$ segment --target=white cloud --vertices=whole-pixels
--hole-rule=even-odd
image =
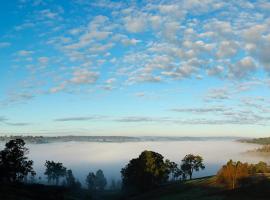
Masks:
[[[74,70],[73,75],[73,76],[70,80],[71,83],[78,84],[84,84],[95,83],[97,81],[99,74],[100,73],[90,71],[87,69],[82,69],[81,68]]]
[[[131,45],[135,45],[139,43],[140,42],[142,41],[136,39],[132,38],[133,39],[124,39],[121,41],[124,45],[128,46]]]
[[[213,67],[207,70],[207,74],[210,76],[221,76],[222,75],[224,71],[224,67],[219,65],[214,67]]]
[[[234,64],[231,64],[229,70],[229,77],[238,78],[243,78],[247,77],[251,73],[256,71],[257,67],[255,63],[253,58],[251,57],[245,57],[241,59],[241,60]]]
[[[231,58],[235,55],[236,55],[237,52],[239,47],[238,42],[232,41],[223,41],[221,42],[220,42],[218,51],[217,52],[217,57],[220,58],[224,58],[228,57]]]
[[[136,17],[125,17],[124,21],[126,30],[132,33],[138,33],[144,31],[146,27],[146,22],[145,18],[141,17],[143,16],[140,16]]]
[[[25,57],[28,56],[32,55],[34,52],[32,51],[25,50],[21,50],[17,52],[17,55]]]

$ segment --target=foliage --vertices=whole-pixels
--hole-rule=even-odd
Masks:
[[[102,170],[99,169],[96,173],[95,175],[93,172],[91,172],[89,173],[86,179],[86,183],[88,187],[89,190],[94,191],[103,191],[106,185],[107,185],[107,181]]]
[[[59,179],[62,177],[66,176],[66,169],[63,165],[62,163],[57,163],[53,161],[46,161],[45,164],[46,169],[44,174],[47,176],[48,182],[49,183],[53,182],[52,181],[57,185],[59,184]]]
[[[241,183],[250,182],[252,182],[250,178],[254,177],[258,174],[270,173],[269,172],[270,170],[268,165],[264,162],[260,161],[259,163],[255,164],[253,164],[243,163],[239,161],[234,163],[231,159],[229,162],[220,169],[217,175],[217,181],[226,185],[228,188],[233,189],[241,185]]]
[[[197,171],[205,169],[205,167],[203,163],[203,159],[202,157],[198,155],[189,154],[187,155],[186,155],[182,161],[181,168],[183,177],[185,178],[188,175],[192,180],[192,177],[194,170]]]
[[[166,182],[168,180],[170,171],[168,168],[168,165],[164,162],[163,157],[162,155],[152,151],[145,151],[140,154],[138,158],[133,159],[121,170],[123,187],[128,190],[133,189],[143,191],[149,190],[155,188],[161,184]]]
[[[169,171],[169,173],[172,179],[174,180],[180,176],[181,176],[182,172],[183,171],[179,170],[178,165],[174,162],[171,161],[167,159],[165,161],[166,166]]]
[[[255,164],[250,164],[249,167],[249,174],[253,175],[259,173],[268,173],[270,172],[269,165],[268,167],[267,163],[260,161],[259,163]]]
[[[100,191],[104,190],[105,186],[107,185],[107,181],[102,170],[99,169],[96,173],[96,186],[97,190],[101,190]]]
[[[35,173],[33,169],[33,161],[28,159],[26,156],[28,154],[28,150],[25,146],[25,142],[21,139],[16,139],[14,140],[10,140],[10,141],[6,143],[4,150],[0,151],[0,180],[2,181],[15,182],[20,182],[30,174],[34,177]]]
[[[93,172],[89,172],[88,176],[86,178],[86,183],[88,187],[88,189],[92,191],[93,190],[95,190],[95,178],[96,178],[94,173]]]
[[[81,187],[81,186],[80,182],[76,180],[71,169],[69,169],[68,171],[67,169],[66,176],[66,183],[67,187],[74,189],[82,188]]]
[[[240,181],[249,176],[249,167],[247,163],[243,163],[239,161],[238,162],[234,162],[231,160],[225,165],[224,165],[218,173],[217,176],[217,181],[221,183],[223,183],[228,186],[227,187],[231,189],[235,189],[238,185],[239,186]]]

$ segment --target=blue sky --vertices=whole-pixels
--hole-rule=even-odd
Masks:
[[[270,2],[262,0],[257,1],[183,0],[153,1],[94,1],[72,0],[68,1],[36,0],[14,0],[1,2],[0,15],[0,134],[69,135],[125,135],[129,136],[146,135],[181,136],[268,136],[270,129],[270,95],[269,91],[270,83],[269,75],[270,71]]]

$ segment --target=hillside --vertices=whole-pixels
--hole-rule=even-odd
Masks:
[[[23,139],[26,143],[31,144],[42,144],[46,143],[65,142],[100,142],[98,143],[105,142],[121,143],[126,142],[141,142],[160,141],[158,142],[165,141],[220,141],[237,140],[240,138],[238,137],[184,137],[186,136],[178,137],[172,137],[152,136],[134,137],[128,136],[130,137],[124,136],[76,136],[72,135],[68,136],[28,136],[18,135],[16,136],[0,136],[0,142],[4,143],[14,139]]]
[[[0,186],[0,199],[3,200],[37,200],[35,199],[44,200],[88,200],[92,199],[101,200],[177,200],[181,199],[190,200],[237,200],[241,199],[250,200],[264,200],[269,199],[270,193],[270,180],[268,179],[257,178],[256,182],[247,186],[233,190],[228,190],[221,186],[216,184],[216,176],[211,177],[206,177],[184,182],[177,182],[165,185],[155,190],[142,194],[130,197],[125,197],[118,191],[106,191],[93,197],[86,189],[74,190],[70,190],[63,187],[39,185],[40,184],[30,185],[26,185],[8,186],[10,185]]]
[[[238,141],[246,143],[251,143],[255,144],[268,145],[270,144],[270,137],[263,137],[265,138],[260,138],[246,139],[242,139],[238,140]]]
[[[215,177],[207,177],[203,178],[185,182],[186,183],[177,183],[171,184],[150,192],[130,198],[128,199],[135,200],[177,200],[181,199],[190,200],[198,200],[196,199],[205,200],[241,200],[239,199],[248,200],[264,200],[269,199],[270,193],[270,184],[269,180],[257,180],[259,181],[248,186],[240,188],[233,190],[228,190],[219,185],[216,185]]]

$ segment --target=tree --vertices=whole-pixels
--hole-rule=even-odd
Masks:
[[[62,177],[66,176],[66,169],[63,165],[62,163],[57,163],[53,161],[46,161],[45,164],[46,169],[44,174],[47,176],[48,182],[49,183],[51,183],[53,180],[56,185],[60,184],[59,183],[59,179]]]
[[[115,180],[113,179],[111,180],[110,189],[112,190],[116,190],[117,189]]]
[[[168,171],[169,169],[169,173],[172,179],[174,180],[180,176],[181,174],[179,169],[176,163],[171,161],[167,159],[166,158],[165,163],[166,164]]]
[[[68,171],[67,169],[66,176],[66,183],[67,187],[75,189],[77,189],[81,187],[81,183],[75,179],[75,178],[71,169],[69,169]]]
[[[230,189],[234,189],[239,185],[240,181],[244,179],[249,176],[249,167],[247,163],[241,163],[240,161],[236,162],[233,162],[231,159],[227,164],[222,167],[219,171],[217,175],[217,181],[221,183],[226,184]]]
[[[267,173],[268,171],[268,167],[267,163],[260,161],[259,163],[255,164],[255,169],[256,173]]]
[[[102,170],[99,169],[96,173],[96,179],[95,183],[96,181],[96,186],[97,190],[102,191],[103,191],[106,185],[107,185],[107,181]]]
[[[92,191],[96,190],[96,176],[93,172],[89,172],[88,176],[86,178],[86,183],[88,187],[88,189]]]
[[[94,191],[103,191],[106,185],[107,185],[107,181],[102,170],[98,169],[100,170],[97,170],[96,174],[95,174],[92,172],[89,173],[86,179],[86,183],[88,187],[89,190]]]
[[[24,140],[20,139],[13,139],[15,140],[11,140],[5,144],[5,146],[4,150],[0,151],[0,180],[2,181],[15,182],[20,182],[26,178],[29,174],[33,176],[36,174],[33,169],[33,161],[27,159],[29,158],[25,156],[28,154],[28,150],[25,146],[25,144]]]
[[[192,177],[194,170],[197,171],[205,169],[205,165],[203,163],[203,158],[201,156],[197,155],[196,156],[192,154],[187,154],[182,161],[181,168],[181,169],[185,178],[186,175],[188,175],[191,181]]]
[[[121,170],[122,178],[123,188],[127,190],[137,190],[144,191],[152,189],[167,181],[168,180],[170,171],[169,171],[167,166],[163,159],[162,155],[152,151],[145,151],[140,154],[138,158],[133,159]]]

